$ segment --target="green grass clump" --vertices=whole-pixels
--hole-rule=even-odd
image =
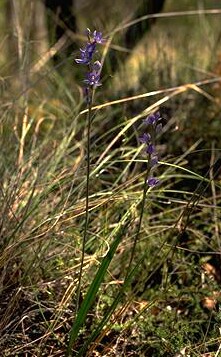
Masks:
[[[102,75],[102,86],[96,90],[91,108],[87,107],[79,79],[82,75],[69,59],[55,69],[52,60],[41,65],[34,53],[31,38],[26,37],[17,70],[1,56],[3,72],[0,81],[1,90],[0,157],[0,207],[1,213],[0,238],[0,343],[2,356],[172,356],[219,356],[221,348],[220,331],[221,272],[220,265],[220,218],[221,212],[220,177],[220,94],[216,87],[221,85],[218,70],[219,34],[216,29],[221,5],[214,2],[212,10],[205,1],[199,16],[197,6],[203,2],[184,1],[182,10],[172,1],[168,1],[162,14],[146,37],[130,55],[119,54],[122,61],[121,67],[111,79],[107,70],[111,67],[112,51],[122,50],[121,39],[130,20],[123,24],[119,11],[104,28],[109,34],[108,40],[99,53],[104,55],[106,66]],[[157,137],[157,151],[159,155],[159,164],[156,172],[161,184],[151,189],[144,185],[147,163],[147,157],[138,139],[144,130],[143,119],[159,109],[164,120],[163,130]],[[91,114],[89,171],[87,171],[87,138],[88,109]],[[190,26],[193,34],[191,43],[188,36]],[[104,23],[102,14],[97,21],[100,25]],[[85,226],[86,211],[89,218]],[[0,27],[4,21],[0,15]],[[205,33],[208,39],[204,44]]]

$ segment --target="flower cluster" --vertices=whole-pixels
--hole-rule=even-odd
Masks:
[[[160,132],[162,128],[160,113],[156,111],[156,113],[149,115],[144,121],[145,124],[148,125],[149,132],[148,133],[144,133],[139,139],[141,143],[146,145],[146,146],[145,150],[148,156],[148,166],[149,176],[147,180],[147,184],[149,187],[153,187],[157,185],[159,183],[159,179],[156,178],[151,175],[151,173],[153,169],[158,163],[158,156],[156,150],[155,144],[156,140],[156,134]]]
[[[98,61],[93,62],[93,58],[96,51],[96,46],[97,44],[101,44],[105,41],[102,36],[102,33],[95,30],[92,34],[89,29],[87,29],[87,33],[88,41],[83,49],[80,49],[81,58],[79,58],[75,59],[76,63],[79,64],[84,64],[88,66],[88,71],[86,75],[86,79],[84,80],[84,84],[85,82],[87,88],[91,87],[95,88],[101,85],[100,81],[101,63]]]
[[[96,87],[101,85],[100,80],[101,63],[99,61],[95,61],[91,66],[91,71],[88,72],[84,81],[88,86],[91,86]]]

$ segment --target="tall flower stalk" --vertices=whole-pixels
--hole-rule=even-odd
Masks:
[[[140,213],[139,220],[135,236],[128,267],[126,277],[127,278],[130,272],[131,265],[134,257],[135,251],[141,228],[143,217],[146,199],[148,189],[152,188],[159,184],[160,180],[156,177],[153,176],[153,171],[156,167],[158,163],[158,155],[156,149],[156,138],[157,134],[161,131],[162,127],[160,113],[156,111],[156,113],[149,115],[144,121],[144,123],[147,127],[147,132],[144,132],[142,136],[139,139],[140,143],[145,145],[145,152],[147,156],[147,165],[145,174],[144,178],[143,189],[143,197],[142,197]]]
[[[93,33],[87,28],[87,34],[88,40],[84,48],[80,50],[81,57],[74,60],[77,64],[86,65],[87,71],[85,75],[84,84],[84,94],[86,99],[88,111],[87,112],[87,150],[86,183],[86,192],[85,215],[85,220],[83,236],[82,243],[82,249],[79,275],[77,291],[76,298],[76,308],[75,310],[76,316],[79,309],[79,304],[80,298],[83,269],[85,253],[85,248],[87,237],[88,228],[89,222],[89,192],[90,170],[90,136],[91,132],[92,110],[93,101],[95,89],[101,85],[100,80],[101,64],[98,60],[94,60],[94,56],[97,48],[97,44],[101,44],[105,41],[102,36],[102,33],[95,30]]]

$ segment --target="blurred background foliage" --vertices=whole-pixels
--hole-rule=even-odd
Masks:
[[[8,12],[8,0],[0,0],[0,106],[1,121],[0,125],[1,251],[0,269],[1,279],[0,320],[4,338],[1,342],[10,357],[39,337],[43,344],[33,344],[32,353],[53,357],[53,345],[63,353],[72,321],[74,308],[73,298],[76,286],[85,209],[85,104],[82,88],[83,73],[74,61],[84,40],[84,28],[101,30],[107,38],[112,40],[107,50],[102,77],[103,86],[96,91],[96,104],[108,104],[96,112],[92,127],[91,221],[89,227],[90,235],[86,247],[83,290],[84,294],[112,241],[114,232],[125,213],[141,198],[144,161],[138,142],[143,111],[158,107],[158,99],[162,102],[160,108],[164,121],[163,135],[159,137],[158,151],[163,160],[158,172],[162,177],[162,185],[149,194],[140,238],[135,258],[135,264],[143,257],[135,277],[125,293],[128,300],[123,309],[119,307],[105,336],[100,335],[101,343],[96,350],[100,355],[117,356],[173,356],[187,346],[195,357],[209,351],[217,351],[220,343],[220,314],[216,312],[220,305],[220,211],[221,83],[221,13],[207,14],[206,9],[221,9],[221,2],[213,0],[166,0],[162,12],[142,38],[131,49],[126,42],[127,24],[132,20],[141,2],[109,0],[103,1],[76,1],[72,9],[77,31],[70,31],[64,26],[65,35],[60,43],[56,38],[56,29],[60,22],[49,9],[36,19],[35,0],[26,2],[27,6],[16,17],[24,27],[20,35]],[[79,346],[93,331],[112,303],[124,276],[139,215],[138,205],[134,205],[130,227],[124,234],[93,308],[80,337]],[[163,92],[129,101],[131,97],[158,90]],[[176,86],[183,86],[183,92],[178,95],[170,96]],[[123,98],[125,102],[112,105],[108,102]],[[116,139],[120,131],[128,128]]]

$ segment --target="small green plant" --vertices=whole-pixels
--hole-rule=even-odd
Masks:
[[[87,127],[87,163],[86,186],[86,196],[85,219],[84,231],[82,241],[82,252],[78,282],[76,302],[76,312],[74,322],[70,334],[69,347],[68,345],[67,356],[71,356],[73,346],[79,334],[81,328],[86,321],[87,315],[91,307],[95,300],[98,290],[103,282],[109,266],[121,241],[123,232],[128,228],[131,215],[130,211],[126,212],[118,227],[116,233],[114,230],[114,240],[111,244],[107,253],[101,262],[101,264],[94,278],[88,288],[88,291],[80,306],[79,305],[81,290],[81,285],[88,231],[89,219],[89,198],[90,176],[90,169],[91,147],[90,142],[92,119],[92,108],[95,88],[101,86],[100,79],[101,63],[98,61],[93,62],[97,43],[103,43],[102,33],[95,30],[92,35],[91,31],[87,28],[87,33],[88,41],[84,49],[81,49],[81,58],[75,60],[77,64],[82,64],[87,66],[88,72],[84,81],[85,84],[84,91],[88,108],[87,109],[88,116]],[[158,163],[158,158],[156,150],[156,135],[162,130],[161,115],[157,112],[148,116],[143,122],[148,126],[149,132],[143,134],[140,138],[140,142],[146,146],[147,162],[146,172],[144,176],[143,195],[141,202],[139,221],[135,235],[129,263],[127,267],[127,272],[124,281],[124,283],[117,296],[114,300],[109,312],[99,326],[97,332],[93,333],[90,342],[97,336],[101,329],[113,313],[122,296],[123,292],[131,278],[134,272],[131,268],[135,253],[135,251],[141,228],[148,188],[152,188],[159,184],[159,180],[151,175],[153,169]],[[87,342],[77,355],[81,356],[86,352]]]

